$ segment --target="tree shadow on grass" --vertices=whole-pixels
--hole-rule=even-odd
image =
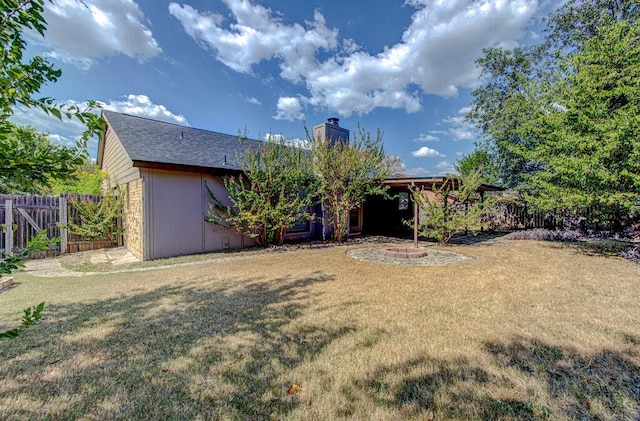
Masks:
[[[481,366],[463,358],[448,360],[421,358],[410,360],[398,365],[379,367],[364,383],[369,395],[382,405],[395,409],[405,416],[432,419],[531,420],[540,419],[569,419],[592,420],[598,419],[627,420],[640,420],[640,351],[638,338],[625,334],[625,341],[629,346],[625,351],[603,350],[594,354],[584,355],[572,349],[551,345],[535,339],[517,338],[509,342],[491,342],[485,344],[485,350],[491,358],[491,364]]]
[[[574,252],[574,253],[589,256],[597,256],[613,258],[620,258],[620,253],[635,244],[631,242],[601,239],[589,239],[584,241],[570,242],[550,241],[545,243],[550,246],[561,249],[568,249]]]
[[[474,235],[471,233],[466,234],[462,233],[454,235],[450,240],[448,244],[455,245],[478,246],[491,246],[500,244],[500,240],[504,240],[509,233],[507,232],[478,232]]]
[[[268,418],[274,415],[283,416],[295,408],[298,401],[286,392],[289,384],[301,381],[287,376],[296,367],[317,357],[331,342],[351,333],[355,327],[303,320],[306,309],[319,296],[309,288],[314,284],[329,281],[330,277],[318,273],[303,279],[282,278],[230,281],[199,287],[197,280],[186,285],[168,286],[101,301],[47,307],[47,321],[26,332],[18,341],[1,343],[0,386],[0,418],[7,419],[110,419],[163,419]]]

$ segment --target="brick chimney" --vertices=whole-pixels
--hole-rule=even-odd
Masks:
[[[337,142],[349,142],[349,130],[339,126],[339,119],[335,117],[327,118],[327,122],[314,126],[313,131],[313,135],[314,139],[327,139],[332,146]]]

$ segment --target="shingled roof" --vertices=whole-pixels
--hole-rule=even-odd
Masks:
[[[231,135],[193,128],[141,117],[109,111],[102,111],[103,117],[117,135],[129,157],[134,162],[134,166],[164,165],[220,169],[236,171],[241,169],[236,156],[242,153],[243,147],[240,142],[238,135]],[[248,142],[257,142],[255,139]]]

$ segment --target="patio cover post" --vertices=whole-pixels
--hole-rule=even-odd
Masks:
[[[418,207],[417,200],[414,200],[414,207],[413,211],[414,215],[414,244],[415,248],[418,248]],[[415,188],[415,184],[413,181],[411,184],[412,188]]]

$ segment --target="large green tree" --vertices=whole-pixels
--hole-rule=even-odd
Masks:
[[[298,223],[311,219],[311,212],[315,196],[314,179],[308,151],[296,146],[286,144],[283,139],[260,142],[250,142],[245,139],[241,140],[245,150],[238,158],[243,171],[241,175],[228,177],[223,181],[228,192],[228,198],[218,198],[208,189],[213,202],[206,217],[207,221],[218,225],[232,227],[255,240],[263,246],[273,242],[283,244],[287,230]]]
[[[390,168],[383,164],[386,157],[382,142],[382,134],[378,131],[374,138],[359,126],[357,136],[349,141],[339,142],[333,142],[329,139],[316,138],[310,140],[312,152],[314,171],[318,181],[318,192],[323,208],[324,218],[331,225],[334,238],[338,241],[345,241],[348,235],[349,217],[350,211],[361,206],[368,195],[386,193],[386,187],[379,182],[388,176]]]
[[[44,192],[53,181],[66,179],[76,176],[77,167],[83,164],[85,157],[83,149],[69,148],[51,141],[46,134],[40,133],[33,127],[22,127],[6,121],[4,125],[5,132],[0,137],[0,167],[3,171],[0,175],[0,193],[26,193],[35,194]]]
[[[541,74],[536,65],[540,50],[517,48],[509,51],[501,48],[492,48],[485,50],[485,55],[477,61],[482,70],[483,85],[474,91],[472,106],[467,118],[479,128],[483,135],[483,140],[478,146],[488,152],[491,157],[500,182],[507,187],[522,187],[523,175],[536,170],[538,165],[525,157],[520,151],[531,148],[535,141],[522,130],[523,125],[527,123],[535,112],[535,105],[537,101],[536,82]]]
[[[476,148],[471,153],[463,155],[455,164],[455,168],[459,175],[463,177],[470,177],[475,174],[478,176],[480,183],[489,184],[494,184],[498,182],[498,178],[491,155],[490,155],[489,151],[483,148]]]
[[[571,0],[547,19],[547,36],[539,46],[509,50],[495,48],[486,50],[479,62],[483,75],[483,84],[475,91],[469,119],[478,126],[483,134],[482,146],[488,150],[499,178],[505,186],[514,188],[541,208],[574,207],[592,207],[604,218],[617,220],[632,215],[639,204],[635,195],[637,168],[634,163],[638,140],[634,124],[640,117],[634,98],[638,97],[637,85],[638,29],[640,10],[636,2],[628,0]]]
[[[71,167],[80,162],[70,158],[68,148],[49,148],[47,154],[36,151],[30,158],[25,156],[25,147],[20,141],[31,137],[30,141],[37,143],[42,147],[39,136],[26,136],[30,129],[21,130],[8,121],[14,112],[15,107],[37,108],[59,119],[76,118],[87,126],[87,130],[72,152],[73,156],[80,156],[88,138],[100,132],[104,126],[102,120],[91,111],[91,107],[95,106],[96,102],[91,102],[86,110],[74,105],[67,105],[46,97],[37,97],[40,91],[47,83],[56,83],[62,72],[46,59],[36,56],[26,59],[24,53],[27,45],[24,35],[25,30],[32,30],[44,37],[46,23],[42,16],[45,0],[1,0],[0,5],[0,141],[2,149],[2,167],[0,167],[0,185],[15,185],[17,180],[28,181],[31,177],[39,184],[43,183],[42,174],[56,175],[56,170],[60,177],[72,176]],[[11,161],[12,156],[20,157],[20,161]],[[26,190],[22,184],[21,190]]]
[[[580,52],[572,55],[567,60],[567,74],[554,85],[550,92],[546,108],[540,108],[536,116],[525,127],[537,141],[534,148],[523,154],[540,164],[540,170],[528,175],[530,183],[540,188],[533,199],[546,208],[557,206],[580,208],[590,207],[595,209],[602,218],[615,222],[640,210],[640,20],[631,24],[625,21],[600,26],[594,36],[587,41]]]

